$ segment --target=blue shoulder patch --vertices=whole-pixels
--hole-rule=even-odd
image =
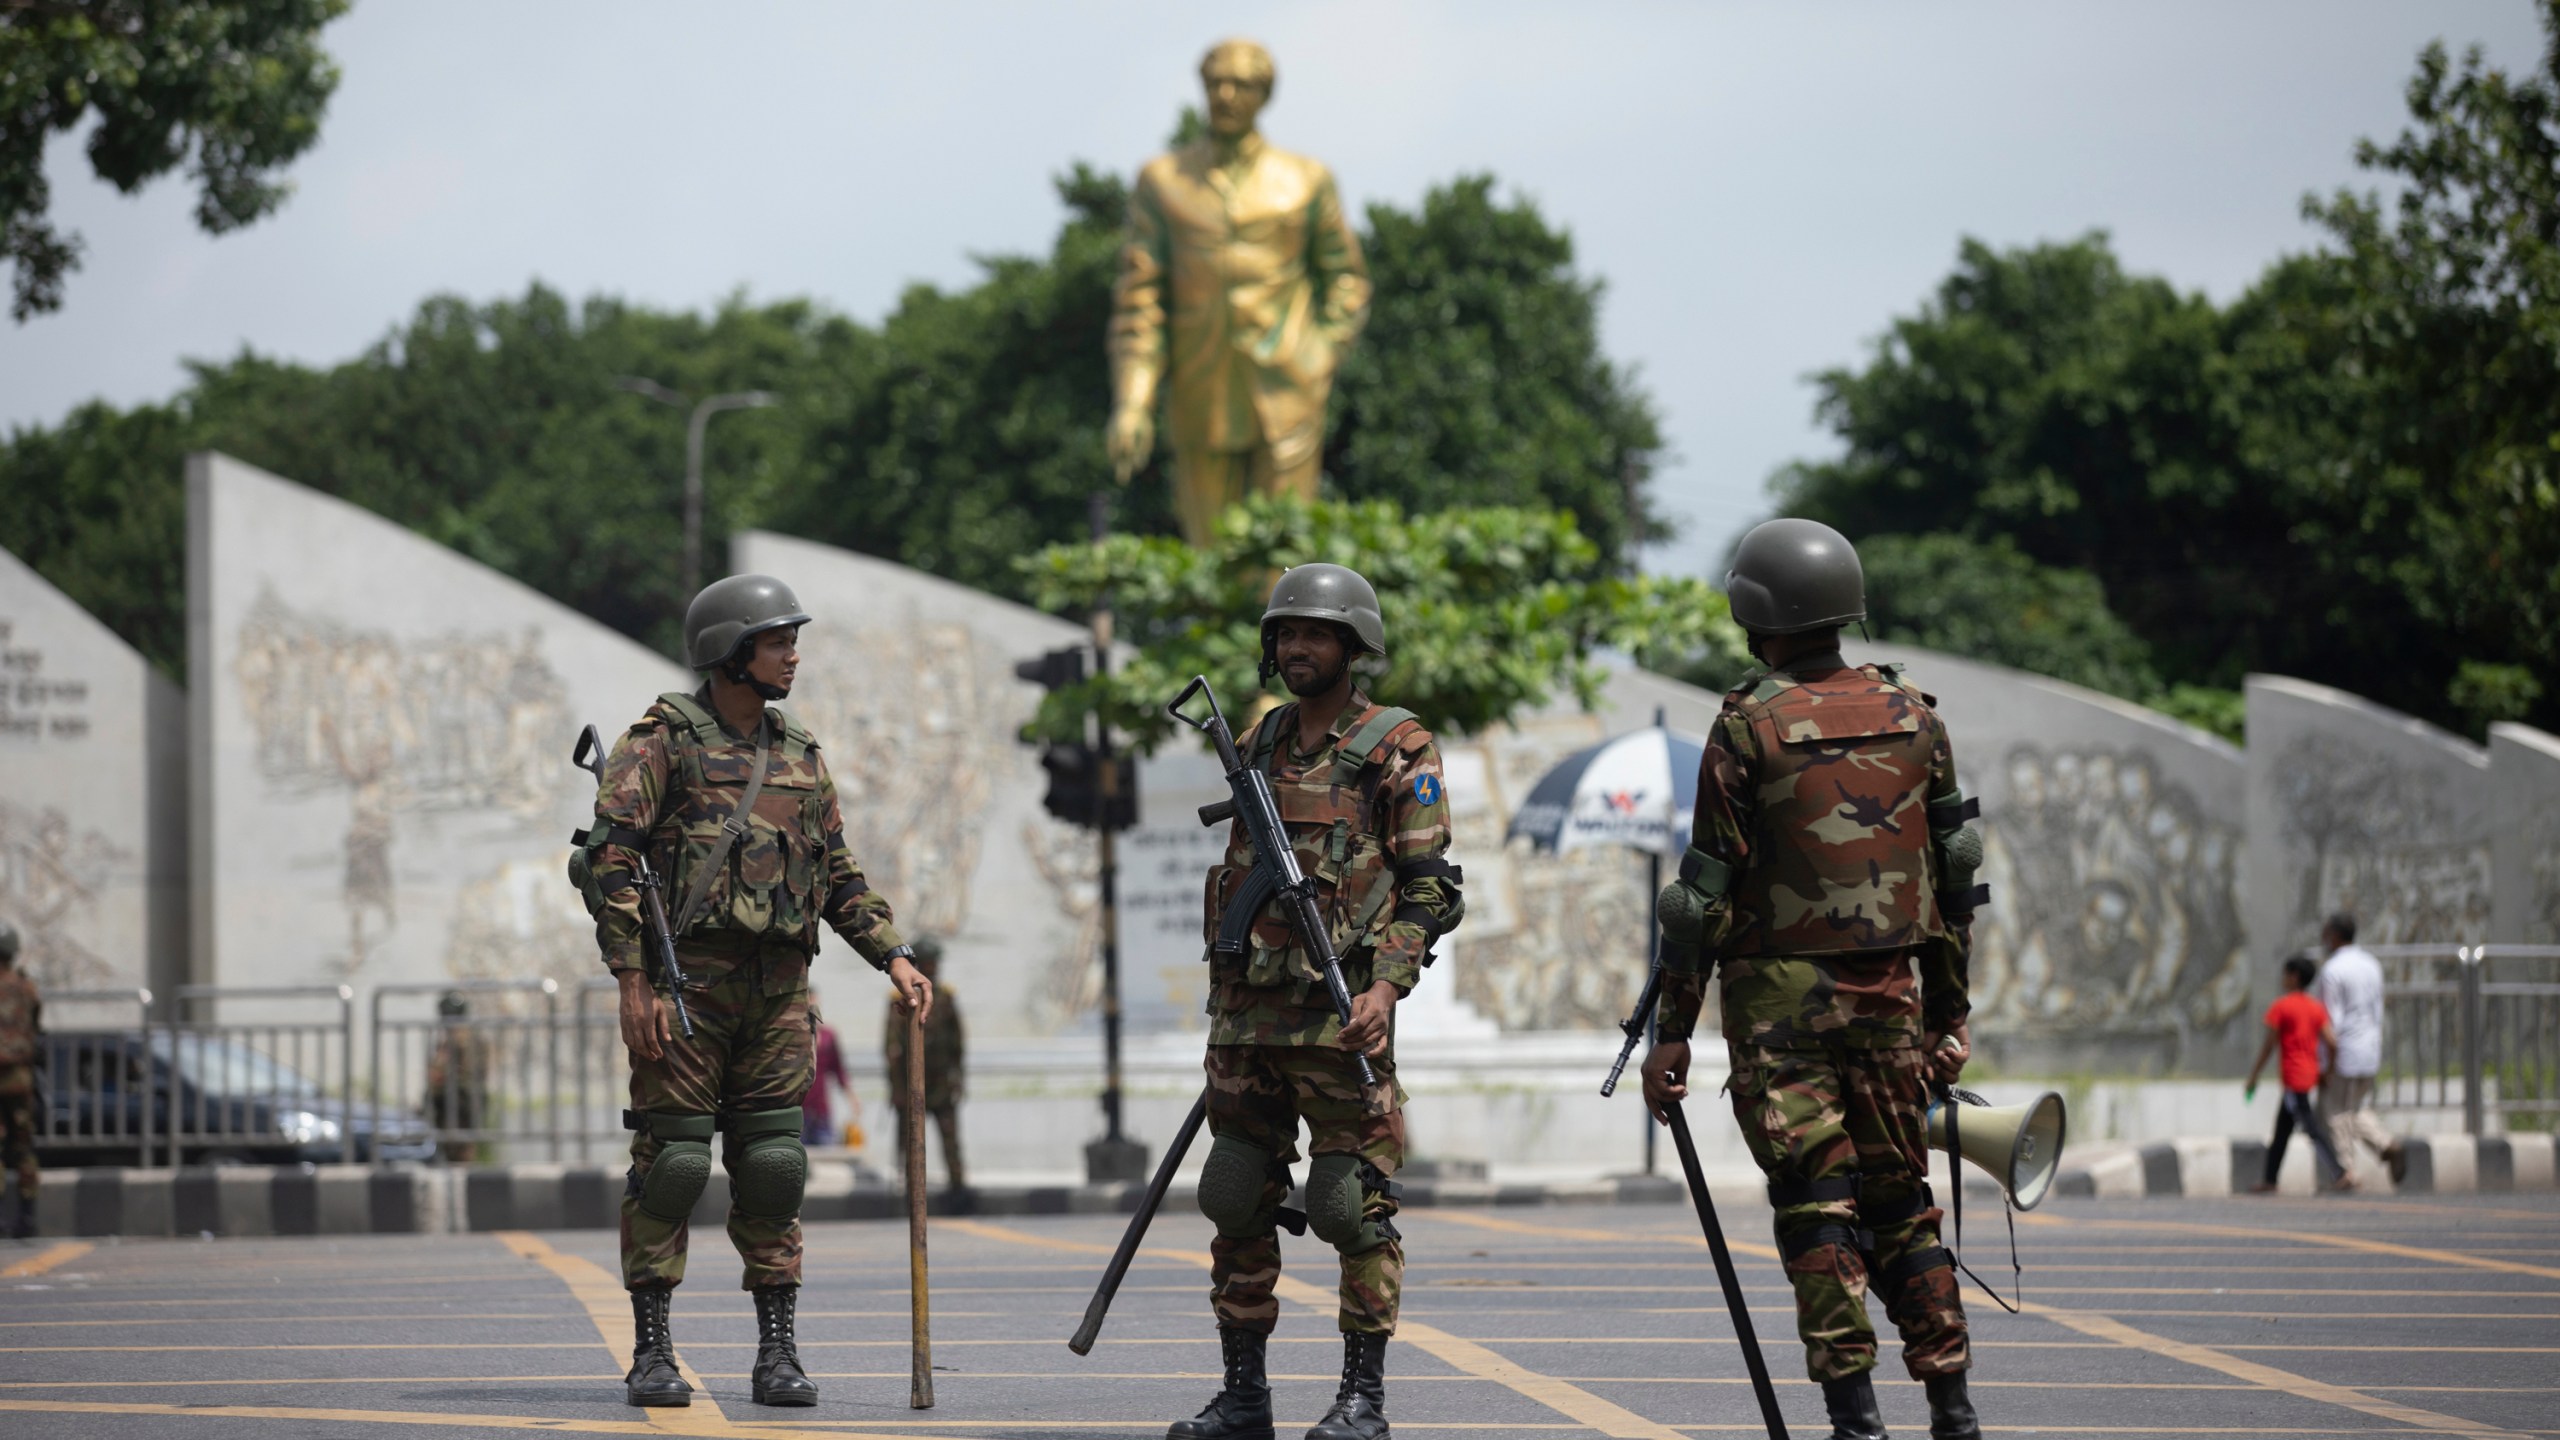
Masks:
[[[1413,794],[1418,803],[1427,806],[1438,804],[1442,797],[1443,790],[1438,777],[1427,772],[1416,777],[1413,788]]]

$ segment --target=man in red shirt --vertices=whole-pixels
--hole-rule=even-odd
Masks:
[[[2270,1005],[2264,1017],[2268,1032],[2245,1085],[2244,1098],[2253,1099],[2258,1080],[2271,1053],[2281,1052],[2279,1075],[2283,1093],[2274,1134],[2268,1150],[2263,1179],[2252,1193],[2275,1192],[2279,1168],[2295,1127],[2299,1124],[2332,1171],[2340,1174],[2337,1190],[2354,1190],[2355,1180],[2340,1164],[2323,1127],[2316,1121],[2311,1099],[2321,1080],[2320,1046],[2325,1043],[2334,1054],[2336,1037],[2327,1009],[2308,991],[2317,974],[2315,963],[2298,955],[2285,961],[2283,971],[2284,993]]]

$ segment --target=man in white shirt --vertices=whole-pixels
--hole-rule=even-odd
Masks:
[[[2333,1148],[2344,1164],[2354,1165],[2357,1141],[2372,1148],[2387,1164],[2395,1184],[2402,1178],[2406,1165],[2399,1142],[2382,1125],[2371,1107],[2375,1079],[2380,1067],[2383,1019],[2383,978],[2377,958],[2355,943],[2356,923],[2352,915],[2339,912],[2324,922],[2321,941],[2325,959],[2312,991],[2330,1016],[2337,1037],[2320,1085],[2319,1110],[2330,1131]]]

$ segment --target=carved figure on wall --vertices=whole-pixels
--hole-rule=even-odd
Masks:
[[[2008,797],[1983,817],[1991,901],[1978,913],[1973,932],[1972,982],[1976,1016],[2021,1030],[2141,1033],[2166,1029],[2183,1042],[2221,1031],[2239,1017],[2248,993],[2247,954],[2236,883],[2244,839],[2238,828],[2213,822],[2186,787],[2163,781],[2140,752],[2049,749],[2018,744],[2003,757]]]
[[[2324,916],[2344,911],[2358,917],[2360,939],[2367,944],[2471,941],[2490,933],[2493,858],[2483,837],[2463,835],[2461,819],[2431,775],[2346,738],[2316,732],[2297,735],[2274,760],[2273,780],[2286,846],[2308,860],[2290,880],[2295,892],[2288,935],[2261,939],[2277,945],[2309,944]]]
[[[116,971],[106,958],[80,942],[72,932],[92,911],[117,872],[135,863],[135,855],[97,832],[76,829],[64,811],[49,807],[39,809],[0,799],[0,917],[15,924],[21,937],[20,966],[42,989],[53,990],[86,988],[110,983]]]
[[[1161,397],[1173,456],[1175,506],[1186,541],[1206,546],[1220,512],[1251,494],[1316,497],[1327,399],[1341,358],[1365,322],[1370,291],[1362,255],[1330,171],[1318,161],[1268,145],[1255,127],[1277,79],[1270,53],[1252,41],[1230,40],[1213,48],[1201,61],[1208,134],[1143,166],[1132,191],[1108,341],[1116,399],[1106,438],[1110,459],[1124,484],[1155,449],[1155,411]]]

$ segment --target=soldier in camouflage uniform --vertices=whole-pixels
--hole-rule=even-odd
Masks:
[[[965,1035],[955,995],[939,976],[940,942],[929,935],[915,940],[917,969],[935,984],[935,1002],[924,1036],[925,1108],[940,1134],[952,1198],[964,1202],[967,1195],[966,1168],[959,1136],[958,1103],[964,1090]],[[903,1009],[893,1004],[886,1017],[883,1039],[884,1062],[897,1123],[898,1156],[902,1169],[907,1155],[908,1093],[907,1038],[910,1026]]]
[[[12,924],[0,920],[0,1172],[14,1176],[16,1183],[15,1213],[8,1230],[14,1238],[27,1239],[36,1235],[36,1200],[40,1176],[34,1148],[37,1106],[36,1071],[43,1063],[41,1001],[35,984],[16,964],[20,944],[18,932]]]
[[[1848,666],[1839,653],[1841,627],[1864,617],[1862,573],[1846,538],[1810,520],[1774,520],[1754,530],[1739,548],[1727,586],[1733,612],[1765,666],[1728,693],[1702,764],[1692,848],[1662,899],[1665,988],[1658,1043],[1643,1067],[1651,1107],[1686,1096],[1689,1044],[1710,971],[1719,972],[1732,1104],[1748,1147],[1765,1174],[1812,1378],[1822,1384],[1837,1440],[1882,1440],[1871,1377],[1878,1350],[1861,1292],[1872,1286],[1903,1337],[1906,1369],[1925,1384],[1937,1440],[1980,1434],[1966,1391],[1967,1326],[1929,1185],[1925,1119],[1932,1083],[1952,1084],[1969,1053],[1967,971],[1975,849],[1945,727],[1929,698],[1887,666]]]
[[[817,1393],[797,1360],[794,1316],[802,1263],[799,1207],[807,1170],[799,1105],[814,1077],[809,971],[825,923],[892,980],[903,1002],[931,1009],[931,984],[915,971],[884,897],[871,889],[846,845],[837,796],[816,740],[771,703],[787,696],[797,669],[796,633],[807,618],[786,586],[766,576],[738,576],[709,585],[687,609],[687,657],[707,678],[701,691],[663,695],[614,746],[572,871],[598,918],[599,945],[621,988],[621,1026],[633,1059],[628,1125],[637,1132],[621,1215],[621,1258],[638,1331],[625,1397],[633,1405],[688,1405],[666,1326],[670,1291],[684,1279],[691,1209],[707,1184],[713,1136],[721,1135],[732,1198],[726,1224],[758,1311],[760,1336],[751,1389],[757,1404],[813,1405]],[[661,877],[695,1035],[677,1032],[645,939],[636,875],[644,851]]]
[[[1225,1387],[1196,1418],[1171,1425],[1168,1440],[1270,1440],[1273,1420],[1263,1354],[1278,1315],[1279,1225],[1311,1229],[1340,1252],[1340,1316],[1346,1356],[1338,1396],[1308,1440],[1378,1440],[1390,1434],[1384,1412],[1384,1351],[1398,1314],[1403,1266],[1393,1175],[1405,1158],[1405,1125],[1391,1048],[1393,1005],[1417,984],[1433,943],[1463,917],[1458,868],[1448,863],[1449,809],[1436,746],[1415,715],[1376,704],[1353,684],[1353,662],[1384,662],[1385,632],[1374,589],[1342,566],[1310,564],[1280,576],[1263,620],[1263,681],[1279,676],[1297,700],[1270,711],[1238,748],[1265,771],[1305,872],[1316,881],[1354,1005],[1350,1024],[1338,1021],[1316,963],[1275,902],[1256,917],[1243,955],[1212,955],[1207,1115],[1214,1142],[1200,1179],[1199,1208],[1215,1222],[1211,1297],[1224,1351]],[[1254,859],[1242,820],[1232,826],[1226,860],[1208,876],[1206,933],[1212,938]],[[1306,1214],[1286,1210],[1301,1118],[1310,1134]],[[1364,1092],[1353,1051],[1369,1055],[1380,1083]]]

